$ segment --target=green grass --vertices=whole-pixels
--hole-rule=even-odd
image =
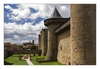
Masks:
[[[24,60],[19,60],[19,56],[18,58],[19,55],[15,54],[14,55],[9,57],[5,59],[4,60],[4,65],[28,65],[26,61]],[[61,64],[61,63],[57,61],[51,62],[42,62],[40,63],[36,62],[36,58],[40,58],[41,60],[46,58],[44,57],[46,56],[39,56],[36,54],[33,58],[32,56],[31,62],[35,65],[63,65],[65,64]]]
[[[14,54],[14,55],[9,57],[5,59],[4,60],[4,65],[28,65],[26,61],[24,60],[19,60],[18,55]]]
[[[45,56],[39,56],[38,55],[34,56],[31,60],[31,62],[35,65],[63,65],[65,64],[61,64],[61,63],[57,61],[51,62],[42,62],[40,63],[36,62],[36,58],[40,58],[45,59]]]

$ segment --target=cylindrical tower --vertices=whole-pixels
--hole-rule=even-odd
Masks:
[[[42,36],[42,54],[40,55],[45,56],[46,56],[47,50],[47,46],[46,41],[47,43],[46,38],[47,33],[46,35],[47,31],[46,33],[47,29],[42,29],[42,34],[41,32]]]
[[[42,35],[40,30],[39,39],[39,48],[37,49],[42,50]]]
[[[38,50],[40,50],[40,33],[38,36],[38,41],[39,47],[38,45]]]
[[[71,56],[72,56],[71,60],[71,64],[74,65],[90,65],[94,64],[92,65],[96,64],[96,5],[94,4],[71,4],[70,7],[71,14],[70,21],[70,29],[71,27],[70,33],[71,39],[70,37],[71,52],[72,52]]]
[[[32,40],[33,46],[34,44],[34,40]]]
[[[48,47],[46,56],[45,60],[57,60],[57,51],[58,49],[57,44],[57,40],[56,36],[55,31],[56,28],[67,20],[67,18],[62,18],[57,9],[55,7],[53,14],[52,12],[51,18],[45,20],[44,22],[45,24],[48,28]]]

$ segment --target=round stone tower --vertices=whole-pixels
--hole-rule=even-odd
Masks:
[[[48,28],[48,47],[46,56],[45,60],[57,60],[57,49],[58,51],[57,42],[57,38],[55,32],[55,30],[56,28],[67,20],[66,18],[62,18],[57,9],[55,8],[50,18],[45,20],[44,23]]]
[[[41,37],[40,33],[38,36],[38,41],[39,47],[38,45],[38,50],[40,50],[40,44],[41,46],[40,41],[40,35]]]
[[[47,50],[47,38],[46,40],[47,34],[47,29],[42,29],[42,34],[41,32],[42,36],[42,54],[40,55],[45,56],[46,56]]]
[[[71,56],[72,56],[71,60],[71,64],[74,65],[93,65],[91,64],[95,65],[96,63],[96,5],[94,4],[71,4],[70,7],[71,14],[70,23],[71,30],[70,31],[70,37],[71,35],[70,39],[71,51],[72,52]]]
[[[41,30],[39,36],[38,34],[38,39],[39,45],[38,50],[42,50],[42,32]]]

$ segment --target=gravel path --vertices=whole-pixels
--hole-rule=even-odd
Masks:
[[[33,64],[29,59],[25,59],[26,61],[29,65],[33,65]]]

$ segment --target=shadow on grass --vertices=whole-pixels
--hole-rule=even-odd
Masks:
[[[6,62],[4,59],[4,65],[13,65],[13,63]]]

